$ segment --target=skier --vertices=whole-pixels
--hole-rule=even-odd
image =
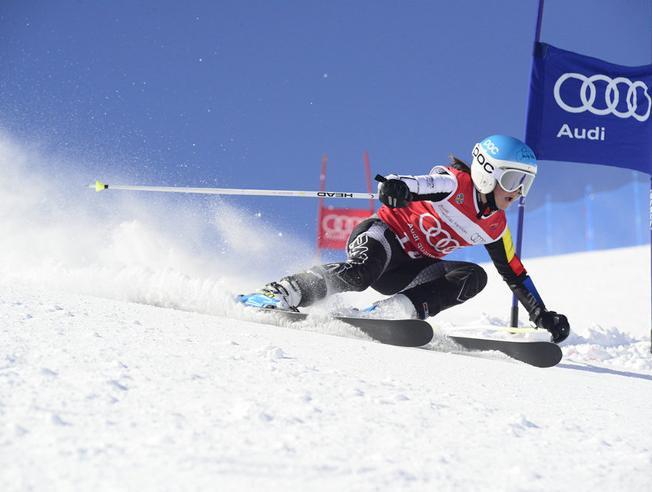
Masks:
[[[553,342],[559,343],[569,335],[570,329],[566,316],[548,310],[515,252],[504,211],[521,195],[526,196],[536,176],[537,167],[534,153],[524,142],[510,136],[492,135],[474,146],[470,168],[462,161],[454,157],[448,166],[435,166],[428,175],[416,176],[393,175],[379,176],[379,198],[383,205],[376,214],[360,223],[352,232],[348,240],[346,261],[315,266],[307,271],[288,276],[268,284],[253,294],[239,296],[239,301],[248,306],[296,311],[298,307],[308,306],[333,294],[349,291],[362,291],[370,287],[389,297],[374,304],[365,310],[375,317],[397,317],[398,312],[404,317],[424,319],[468,300],[480,292],[486,286],[487,274],[479,265],[461,261],[450,261],[442,259],[458,248],[481,244],[485,246],[497,270],[528,312],[531,322],[551,333]]]

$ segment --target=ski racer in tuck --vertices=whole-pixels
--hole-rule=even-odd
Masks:
[[[349,291],[361,291],[370,287],[389,297],[376,303],[365,310],[375,317],[396,317],[397,312],[407,317],[424,319],[468,300],[480,292],[487,284],[487,275],[480,265],[461,261],[447,261],[444,257],[460,247],[484,245],[499,273],[527,311],[532,322],[551,333],[553,342],[560,343],[570,334],[567,316],[548,310],[520,260],[516,255],[504,212],[520,195],[526,196],[536,176],[537,168],[534,152],[520,140],[505,135],[492,135],[474,146],[471,168],[455,157],[449,166],[435,166],[428,175],[418,176],[390,175],[384,178],[379,175],[379,198],[383,205],[376,214],[362,222],[353,230],[348,240],[346,262],[320,265],[268,284],[253,294],[239,296],[239,301],[248,306],[292,310],[310,305],[333,294]]]

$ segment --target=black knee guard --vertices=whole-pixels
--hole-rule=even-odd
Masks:
[[[463,303],[483,290],[487,282],[487,275],[483,268],[472,263],[452,262],[446,266],[446,273],[441,277],[430,282],[419,285],[402,292],[413,302],[420,318],[424,319],[452,306]]]
[[[456,294],[455,299],[458,303],[462,303],[473,297],[483,290],[487,283],[487,275],[483,268],[476,264],[468,263],[463,266],[452,270],[446,273],[445,277],[448,282],[455,285]]]

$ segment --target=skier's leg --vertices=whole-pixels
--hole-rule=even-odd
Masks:
[[[240,302],[250,306],[266,308],[291,309],[308,306],[332,294],[349,291],[361,291],[366,289],[380,276],[390,263],[395,245],[390,245],[390,241],[399,244],[392,232],[380,219],[373,217],[360,223],[352,232],[347,247],[347,261],[315,266],[306,271],[285,277],[277,282],[272,282],[253,294],[239,296]]]
[[[294,299],[300,307],[308,306],[333,294],[350,291],[363,291],[376,281],[386,268],[391,259],[391,252],[390,241],[395,240],[393,234],[383,222],[376,218],[372,218],[364,221],[357,226],[351,234],[347,247],[347,260],[343,262],[314,266],[307,271],[283,278],[279,283],[292,289],[296,295]]]
[[[420,319],[424,319],[452,306],[460,304],[468,300],[477,294],[487,285],[487,275],[483,268],[473,263],[443,260],[424,268],[401,293],[407,297],[412,302]]]

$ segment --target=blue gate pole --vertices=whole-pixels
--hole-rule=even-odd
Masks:
[[[525,201],[524,197],[521,197],[518,204],[518,221],[517,230],[516,255],[520,258],[521,256],[523,232]],[[535,38],[533,46],[533,52],[536,48],[536,44],[540,41],[544,4],[544,0],[539,0],[537,18],[535,32]],[[513,294],[512,298],[511,317],[510,324],[513,328],[518,326],[518,300],[515,294]]]

